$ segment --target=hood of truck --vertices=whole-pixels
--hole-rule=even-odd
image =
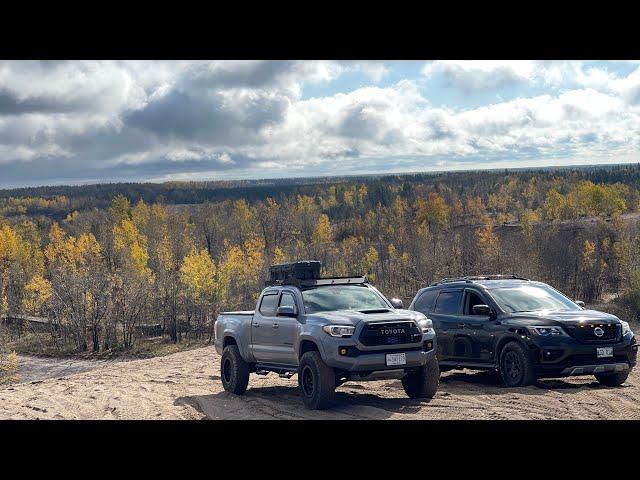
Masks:
[[[576,311],[550,311],[528,312],[519,312],[508,314],[510,319],[522,324],[543,326],[546,325],[553,326],[572,325],[577,326],[587,324],[615,324],[620,323],[620,319],[614,315],[594,310],[580,310]]]
[[[425,317],[422,313],[401,309],[396,309],[381,313],[364,313],[352,310],[343,310],[320,312],[313,314],[308,314],[307,319],[329,324],[344,325],[351,325],[355,326],[361,322],[369,323],[376,322],[387,322],[411,320],[416,321]]]

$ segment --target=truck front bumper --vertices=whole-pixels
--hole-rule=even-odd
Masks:
[[[367,374],[373,372],[411,369],[423,366],[436,355],[436,340],[434,335],[424,335],[422,344],[398,345],[393,348],[367,348],[355,340],[349,339],[325,341],[323,347],[323,359],[327,365],[337,370],[350,373],[362,373]],[[406,365],[387,365],[387,355],[394,353],[405,353]]]

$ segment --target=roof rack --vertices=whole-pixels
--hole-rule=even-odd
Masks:
[[[430,286],[441,284],[457,282],[461,282],[472,283],[479,280],[491,280],[514,279],[519,280],[530,281],[530,279],[514,275],[481,275],[477,276],[451,277],[444,278],[437,282],[433,282]]]
[[[309,287],[331,285],[343,285],[368,283],[367,276],[347,276],[345,277],[330,277],[314,279],[301,279],[291,278],[283,280],[269,280],[265,281],[265,286],[281,286],[288,285],[300,287]]]

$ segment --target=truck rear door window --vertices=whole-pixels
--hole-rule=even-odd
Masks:
[[[463,292],[461,291],[452,291],[448,292],[441,292],[438,297],[436,303],[434,312],[444,314],[454,315],[458,314]]]
[[[278,299],[278,293],[270,293],[264,295],[261,302],[259,310],[263,316],[276,316],[276,310]]]

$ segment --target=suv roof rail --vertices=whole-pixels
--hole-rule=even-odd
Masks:
[[[265,281],[265,287],[274,286],[282,286],[287,285],[299,287],[307,287],[331,285],[338,285],[361,284],[368,283],[367,276],[347,276],[345,277],[329,277],[314,279],[299,279],[291,278],[284,280],[269,280]]]
[[[514,275],[480,275],[476,276],[452,277],[446,277],[439,281],[431,283],[429,286],[433,286],[441,284],[457,282],[461,282],[472,283],[478,280],[491,280],[512,279],[528,281],[531,280],[527,278]]]

